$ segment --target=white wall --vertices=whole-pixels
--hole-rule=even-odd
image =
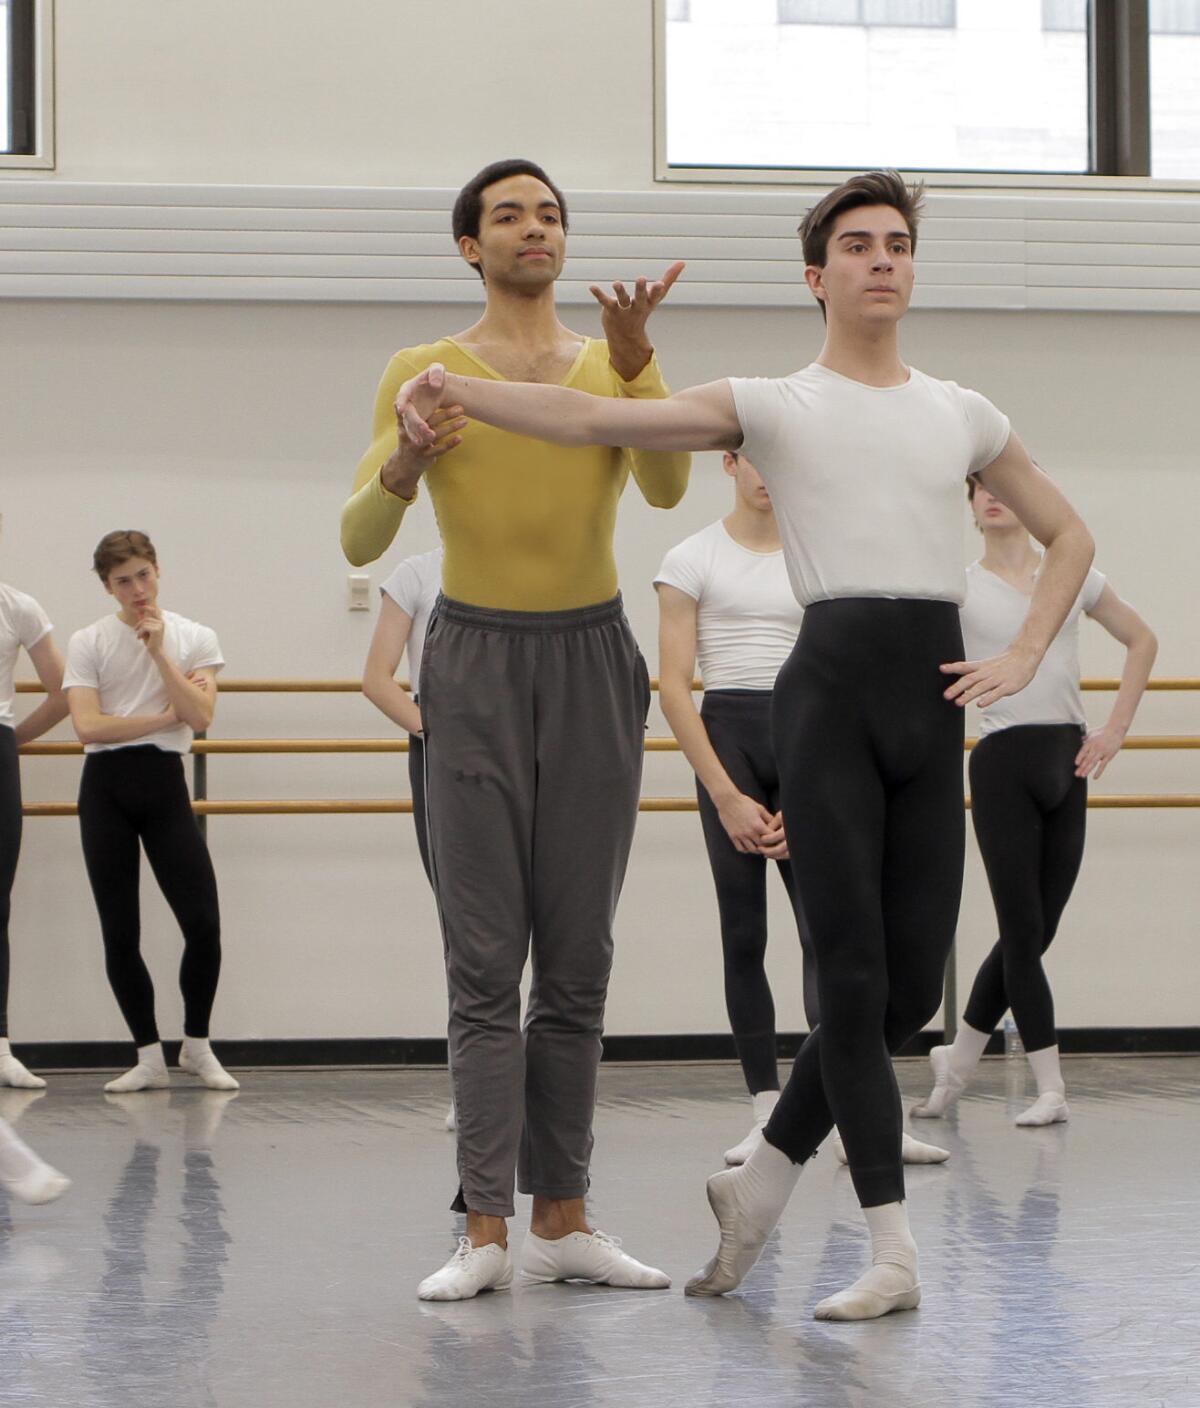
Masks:
[[[469,322],[463,307],[5,301],[0,349],[0,575],[44,601],[62,639],[108,607],[88,568],[93,542],[110,527],[138,524],[152,531],[163,559],[165,604],[217,626],[233,675],[342,676],[358,671],[374,617],[348,614],[336,518],[367,431],[375,382],[391,350]],[[650,14],[643,3],[532,5],[292,3],[283,34],[277,5],[58,0],[59,172],[61,179],[450,185],[496,155],[522,149],[544,161],[567,187],[630,190],[648,186],[652,167]],[[1194,625],[1197,453],[1182,416],[1194,399],[1195,327],[1188,316],[921,312],[909,316],[906,351],[914,363],[992,395],[1084,510],[1099,539],[1099,564],[1161,633],[1160,674],[1200,674],[1200,645]],[[407,817],[214,819],[209,830],[221,886],[227,955],[216,1031],[227,1036],[437,1035],[443,1025],[439,938]],[[1063,1026],[1193,1025],[1195,1014],[1196,811],[1092,812],[1089,856],[1051,964]],[[644,816],[620,913],[609,1026],[613,1032],[719,1031],[725,1028],[714,910],[696,817]],[[28,821],[14,914],[13,1033],[20,1040],[104,1039],[125,1034],[104,984],[99,941],[72,820]],[[667,375],[679,386],[729,372],[781,372],[814,354],[821,329],[816,313],[667,306],[655,331]],[[724,511],[729,491],[714,459],[699,456],[685,504],[668,516],[626,496],[617,548],[632,622],[654,667],[653,572],[664,548]],[[215,796],[395,796],[406,790],[402,758],[214,758],[209,786]],[[387,728],[358,697],[224,697],[217,735],[378,736]],[[1200,792],[1200,762],[1192,752],[1124,756],[1097,790]],[[178,1024],[173,975],[179,946],[159,897],[145,887],[146,947],[159,982],[164,1031]],[[783,1027],[802,1026],[797,959],[785,909],[777,903],[771,961]],[[977,858],[971,854],[960,935],[967,970],[990,942],[992,917]],[[1195,695],[1159,695],[1147,701],[1138,732],[1199,732]],[[28,800],[72,796],[78,761],[37,759],[23,765]],[[681,758],[649,758],[647,795],[690,790]],[[1120,654],[1094,627],[1085,631],[1084,672],[1115,674]],[[428,503],[412,514],[393,557],[433,545]],[[572,324],[596,332],[591,312],[570,310]]]

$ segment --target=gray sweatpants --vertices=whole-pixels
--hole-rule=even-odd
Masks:
[[[647,671],[618,599],[563,612],[533,613],[485,609],[440,598],[426,638],[420,674],[426,745],[426,793],[433,878],[444,938],[449,994],[449,1046],[458,1127],[459,1209],[511,1217],[515,1172],[522,1192],[558,1199],[585,1195],[604,1010],[613,951],[612,924],[636,822],[649,691]],[[522,1036],[519,986],[532,939],[532,983]]]

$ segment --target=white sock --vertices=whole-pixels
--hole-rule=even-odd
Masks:
[[[747,1135],[737,1144],[724,1152],[724,1161],[729,1166],[738,1166],[744,1164],[753,1151],[762,1140],[762,1132],[782,1093],[778,1089],[758,1091],[752,1098],[754,1124]]]
[[[1039,1095],[1033,1104],[1017,1118],[1015,1122],[1019,1127],[1038,1127],[1066,1121],[1069,1117],[1069,1110],[1065,1097],[1065,1086],[1061,1072],[1059,1048],[1055,1045],[1027,1053],[1027,1058],[1036,1080]]]
[[[813,1313],[817,1319],[846,1321],[873,1319],[895,1310],[914,1308],[921,1301],[917,1249],[910,1230],[905,1202],[897,1202],[863,1209],[872,1240],[872,1267],[848,1289],[820,1302]]]
[[[950,1158],[949,1150],[917,1140],[904,1131],[902,1137],[902,1162],[909,1165],[942,1164]],[[840,1164],[848,1166],[848,1159],[842,1139],[835,1128],[832,1141],[834,1154]]]
[[[117,1094],[164,1088],[170,1083],[161,1041],[137,1049],[138,1063],[122,1075],[107,1083],[104,1088],[106,1092]]]
[[[0,1087],[32,1090],[45,1088],[46,1084],[45,1080],[33,1074],[12,1054],[9,1038],[0,1038]]]
[[[695,1296],[722,1295],[736,1288],[756,1263],[767,1240],[782,1215],[801,1172],[801,1166],[762,1138],[745,1163],[710,1176],[706,1191],[719,1228],[718,1251],[705,1268],[686,1283],[685,1294]]]
[[[33,1204],[51,1202],[70,1186],[70,1180],[42,1160],[11,1128],[5,1121],[0,1120],[0,1186],[22,1201]]]
[[[990,1038],[990,1033],[979,1032],[965,1023],[960,1024],[953,1043],[949,1046],[935,1046],[930,1053],[930,1063],[935,1085],[926,1101],[912,1107],[910,1113],[917,1118],[940,1118],[947,1112],[962,1093]]]
[[[208,1088],[216,1090],[232,1091],[240,1089],[239,1082],[225,1070],[213,1051],[208,1038],[195,1038],[184,1035],[180,1054],[180,1068],[199,1077]]]

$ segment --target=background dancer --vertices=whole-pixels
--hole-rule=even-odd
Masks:
[[[904,1202],[899,1095],[889,1057],[935,1013],[957,916],[963,868],[962,705],[991,703],[1027,685],[1082,585],[1093,552],[1091,536],[1058,490],[1038,471],[1002,414],[981,396],[908,367],[899,356],[897,328],[911,297],[919,199],[893,171],[853,177],[812,208],[801,225],[807,283],[827,316],[827,338],[818,361],[787,378],[717,381],[657,402],[608,402],[559,387],[501,385],[432,367],[401,388],[396,406],[413,441],[427,445],[437,438],[422,417],[444,403],[491,424],[572,444],[627,443],[658,449],[744,449],[771,489],[792,586],[806,610],[799,640],[774,689],[773,724],[785,829],[817,959],[822,1023],[802,1048],[760,1144],[744,1165],[711,1176],[707,1192],[721,1230],[718,1252],[687,1289],[704,1296],[733,1290],[752,1267],[795,1186],[801,1167],[837,1122],[872,1238],[872,1268],[850,1288],[817,1305],[818,1319],[867,1319],[920,1303],[917,1255]],[[993,660],[963,661],[957,609],[966,591],[961,556],[961,485],[970,472],[1017,512],[1048,550],[1018,638]]]
[[[453,1207],[467,1213],[467,1235],[450,1261],[418,1286],[421,1299],[464,1299],[512,1284],[506,1220],[513,1215],[513,1182],[535,1199],[521,1269],[532,1280],[582,1279],[633,1288],[665,1288],[667,1276],[634,1260],[588,1222],[585,1207],[604,1007],[612,959],[612,923],[636,821],[649,694],[648,673],[621,606],[612,544],[617,505],[630,473],[651,506],[671,507],[684,493],[690,462],[687,454],[589,448],[566,452],[541,440],[471,425],[450,405],[429,444],[415,445],[399,428],[393,401],[403,381],[441,361],[502,386],[510,379],[576,387],[610,399],[662,398],[667,394],[645,326],[682,268],[676,264],[658,282],[592,290],[601,305],[606,342],[583,337],[558,321],[553,290],[565,258],[567,211],[562,194],[538,165],[515,159],[485,168],[459,193],[452,220],[459,251],[483,278],[487,306],[479,322],[458,336],[395,354],[378,389],[373,443],[363,458],[342,521],[342,548],[358,564],[387,549],[426,469],[444,544],[443,592],[426,637],[420,679],[431,865],[447,955],[450,1058],[458,1131],[459,1195]],[[522,1040],[519,984],[532,941],[533,978]]]
[[[1088,776],[1099,778],[1122,745],[1149,680],[1158,645],[1150,627],[1093,568],[1031,683],[1018,694],[994,703],[980,713],[980,740],[970,755],[969,769],[973,822],[995,907],[1000,936],[978,971],[953,1045],[934,1047],[930,1054],[935,1086],[927,1100],[911,1109],[915,1117],[943,1116],[962,1092],[999,1020],[1010,1007],[1038,1087],[1036,1102],[1015,1119],[1018,1126],[1040,1126],[1067,1120],[1069,1113],[1059,1058],[1053,999],[1042,957],[1054,938],[1080,868],[1085,842]],[[967,569],[967,597],[960,613],[966,650],[972,658],[988,657],[1019,631],[1044,562],[1018,517],[988,490],[968,480],[968,496],[985,544],[984,556]],[[1121,681],[1106,723],[1089,732],[1079,685],[1078,622],[1084,612],[1127,648]]]
[[[94,570],[120,609],[70,637],[65,682],[74,727],[86,754],[80,785],[79,814],[84,857],[101,924],[108,978],[138,1050],[135,1066],[104,1086],[112,1094],[160,1088],[170,1083],[155,1016],[153,983],[140,951],[139,876],[141,843],[159,886],[183,932],[184,950],[179,979],[184,1001],[184,1036],[179,1065],[214,1090],[236,1090],[239,1084],[221,1065],[209,1044],[209,1024],[222,960],[217,887],[208,850],[193,813],[181,762],[196,732],[208,729],[214,715],[217,672],[224,664],[214,631],[158,606],[159,574],[155,549],[144,532],[120,529],[105,536],[94,551]]]
[[[408,765],[413,819],[421,862],[428,879],[432,882],[428,845],[424,766],[424,743],[419,705],[419,680],[420,664],[428,622],[441,588],[443,550],[439,548],[401,561],[381,586],[381,605],[364,669],[362,692],[386,717],[409,734]],[[406,653],[411,693],[401,686],[395,675]],[[452,1100],[444,1122],[448,1130],[455,1130],[455,1112]]]
[[[34,598],[0,582],[0,1087],[42,1090],[47,1082],[30,1072],[11,1051],[8,1023],[11,895],[19,856],[23,821],[18,749],[39,737],[67,716],[67,701],[62,688],[63,660],[53,640],[51,621]],[[14,711],[14,670],[20,649],[25,648],[47,695],[23,720],[16,721]]]
[[[724,1153],[727,1165],[741,1164],[753,1149],[779,1096],[774,1002],[765,968],[767,937],[767,862],[775,860],[795,916],[803,955],[804,1012],[810,1031],[819,1022],[815,963],[792,872],[779,806],[779,775],[770,736],[771,695],[778,672],[794,646],[803,614],[788,583],[777,524],[766,485],[748,458],[726,452],[722,466],[734,483],[734,505],[730,514],[669,550],[655,578],[660,614],[659,651],[660,701],[663,713],[694,771],[702,827],[717,898],[722,946],[726,1008],[753,1109],[751,1133]],[[701,710],[696,709],[692,684],[698,663],[704,690]]]

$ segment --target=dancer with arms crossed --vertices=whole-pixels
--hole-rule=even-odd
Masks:
[[[466,423],[452,403],[432,418],[437,432],[428,444],[415,445],[399,428],[393,403],[402,383],[441,362],[492,383],[534,382],[618,401],[666,397],[646,322],[681,270],[608,294],[597,288],[606,340],[584,338],[559,322],[553,292],[566,252],[567,203],[541,167],[517,158],[485,168],[459,193],[452,221],[459,252],[482,276],[487,304],[480,320],[462,334],[395,354],[377,391],[374,435],[343,513],[341,543],[350,561],[363,564],[386,551],[426,471],[444,546],[443,589],[426,637],[420,671],[430,855],[446,953],[460,1191],[453,1207],[467,1213],[467,1233],[451,1260],[417,1287],[422,1300],[465,1299],[512,1284],[506,1220],[514,1214],[513,1183],[533,1197],[531,1231],[522,1252],[522,1275],[536,1281],[580,1279],[630,1288],[663,1288],[669,1278],[634,1259],[589,1222],[585,1207],[603,1016],[613,950],[612,925],[637,815],[649,689],[647,669],[623,614],[613,552],[616,509],[630,474],[651,506],[672,507],[686,489],[690,459],[684,452],[558,447],[549,440]],[[522,1035],[519,985],[531,945],[533,978]]]
[[[106,1091],[119,1094],[167,1087],[169,1078],[156,1020],[153,983],[140,951],[139,875],[141,847],[183,934],[184,948],[179,977],[184,1003],[184,1035],[179,1065],[214,1090],[237,1090],[239,1082],[222,1067],[209,1043],[209,1025],[221,964],[218,894],[211,860],[191,807],[182,762],[196,732],[208,729],[215,711],[217,671],[224,665],[216,634],[209,628],[158,607],[159,571],[154,544],[139,530],[119,530],[105,535],[94,552],[93,569],[120,609],[71,636],[65,680],[73,723],[86,755],[80,784],[79,817],[85,864],[99,915],[109,982],[138,1049],[132,1069],[106,1084]]]
[[[969,761],[972,819],[995,905],[1000,936],[980,968],[952,1046],[935,1046],[929,1055],[935,1084],[927,1100],[911,1109],[914,1117],[942,1117],[963,1091],[996,1025],[1010,1007],[1037,1083],[1037,1100],[1015,1120],[1018,1126],[1040,1126],[1065,1121],[1069,1115],[1056,1035],[1053,998],[1042,959],[1056,933],[1081,865],[1085,838],[1088,776],[1099,778],[1120,748],[1144,693],[1157,651],[1156,636],[1140,615],[1117,595],[1101,573],[1092,569],[1031,683],[1021,693],[994,704],[980,714],[980,735]],[[976,524],[984,536],[985,554],[967,569],[967,596],[960,613],[967,654],[988,655],[1018,631],[1043,568],[1043,558],[1014,512],[972,478],[967,488]],[[1080,614],[1090,616],[1127,649],[1121,681],[1106,723],[1089,732],[1079,686],[1078,634]]]
[[[772,495],[792,586],[805,611],[800,637],[775,686],[772,716],[785,832],[817,959],[821,1023],[802,1048],[761,1142],[744,1165],[711,1176],[707,1192],[721,1231],[718,1251],[687,1288],[693,1295],[731,1292],[749,1272],[788,1201],[804,1164],[837,1122],[872,1239],[872,1267],[852,1286],[817,1305],[819,1319],[868,1319],[920,1303],[918,1263],[904,1199],[899,1095],[889,1057],[936,1012],[960,899],[965,839],[961,784],[963,704],[988,705],[1025,687],[1076,598],[1091,561],[1092,538],[1062,495],[1034,465],[1003,415],[982,396],[908,367],[900,357],[897,329],[912,294],[919,199],[893,171],[853,177],[813,207],[801,226],[806,279],[828,322],[818,361],[786,378],[716,381],[656,402],[607,402],[558,387],[501,385],[431,367],[400,390],[396,408],[414,445],[436,441],[427,416],[450,404],[476,420],[572,444],[630,443],[648,449],[741,450],[756,465]],[[965,661],[957,612],[965,591],[961,551],[961,485],[970,473],[1021,516],[1047,553],[1022,629],[1003,652],[984,661]]]

